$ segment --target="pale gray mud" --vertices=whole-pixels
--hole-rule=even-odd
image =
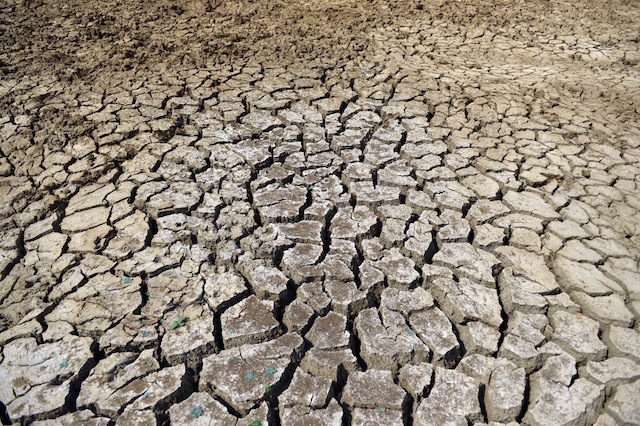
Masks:
[[[636,1],[372,1],[241,1],[7,0],[0,5],[0,418],[4,424],[69,425],[587,425],[640,424],[640,8]]]

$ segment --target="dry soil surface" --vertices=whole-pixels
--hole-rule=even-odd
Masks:
[[[5,0],[0,5],[0,415],[3,424],[68,425],[587,425],[640,424],[640,7],[636,1],[460,1],[120,0]]]

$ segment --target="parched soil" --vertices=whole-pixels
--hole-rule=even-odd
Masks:
[[[8,0],[0,4],[0,418],[3,424],[70,425],[326,425],[639,424],[640,416],[640,7],[635,1],[292,1]]]
[[[433,1],[415,0],[399,2],[380,0],[371,2],[349,1],[268,1],[245,0],[235,1],[209,0],[84,1],[8,0],[2,9],[0,24],[0,69],[6,77],[50,71],[60,78],[97,78],[110,76],[112,72],[126,70],[155,70],[166,68],[194,68],[219,64],[234,65],[249,58],[271,63],[324,59],[334,63],[357,61],[365,50],[373,51],[375,31],[422,23],[471,29],[480,28],[526,43],[545,43],[537,38],[543,34],[590,39],[606,47],[637,44],[638,40],[637,11],[633,1],[591,1],[582,3],[541,1]],[[637,65],[635,57],[623,65]]]

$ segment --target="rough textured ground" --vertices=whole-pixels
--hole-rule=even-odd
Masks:
[[[0,413],[1,422],[43,425],[404,425],[526,424],[531,425],[640,424],[640,9],[635,1],[373,1],[240,1],[8,0],[0,5]]]

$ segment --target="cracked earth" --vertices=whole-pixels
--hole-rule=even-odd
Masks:
[[[3,424],[68,425],[587,425],[640,425],[640,10],[634,1],[484,2],[358,1],[275,2],[10,0],[0,5],[0,415]]]

